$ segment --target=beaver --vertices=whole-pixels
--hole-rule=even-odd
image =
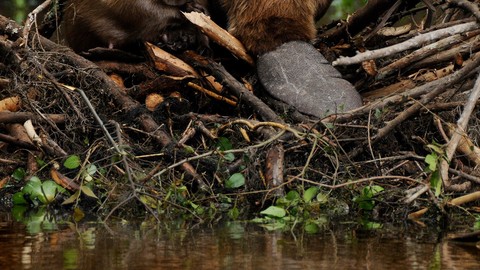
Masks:
[[[228,20],[228,30],[243,43],[248,51],[255,55],[259,55],[273,50],[282,44],[291,41],[310,41],[315,38],[316,33],[315,20],[322,16],[330,5],[333,0],[219,0],[226,11]]]
[[[159,43],[168,49],[176,51],[194,47],[208,47],[208,39],[194,26],[187,21],[181,12],[196,11],[207,13],[208,7],[208,0],[104,0],[68,0],[64,10],[64,18],[59,30],[60,43],[67,45],[77,52],[83,52],[95,47],[102,47],[120,49],[125,49],[135,45],[140,41],[147,41],[157,44]]]

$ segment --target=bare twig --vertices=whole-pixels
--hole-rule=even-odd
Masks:
[[[448,173],[449,164],[452,159],[454,154],[461,139],[467,128],[470,117],[476,105],[477,100],[480,98],[480,77],[478,77],[472,92],[462,113],[460,117],[457,122],[457,126],[449,142],[448,143],[445,151],[446,155],[445,159],[442,159],[441,164],[441,176],[446,189],[452,189],[452,184],[449,178]],[[464,191],[470,187],[470,182],[466,182],[461,187]]]
[[[480,21],[480,10],[478,4],[479,3],[474,3],[464,0],[447,0],[447,2],[452,3],[458,6],[466,9],[469,11],[476,17],[477,21]]]
[[[23,33],[24,45],[26,48],[28,45],[28,36],[32,26],[34,24],[37,22],[37,15],[41,12],[51,4],[51,0],[47,0],[41,4],[31,12],[28,14],[28,18],[23,29]]]
[[[421,34],[411,39],[401,43],[392,46],[379,49],[371,51],[367,51],[356,55],[352,57],[341,57],[332,63],[334,66],[339,65],[349,65],[361,63],[361,62],[388,56],[410,49],[419,47],[428,43],[447,37],[457,34],[463,33],[474,30],[478,29],[480,25],[475,22],[471,22],[463,24],[454,26],[443,29],[437,30],[429,33]]]
[[[383,100],[376,101],[361,107],[342,114],[334,115],[322,119],[322,122],[326,123],[336,121],[346,121],[356,116],[365,114],[373,110],[382,109],[389,105],[403,102],[407,97],[414,98],[418,97],[427,93],[432,96],[436,96],[458,82],[464,79],[467,74],[478,68],[480,64],[480,55],[478,53],[472,56],[472,61],[467,64],[460,70],[450,75],[437,80],[429,82],[400,94],[382,99]],[[441,92],[431,93],[436,89]]]
[[[449,203],[456,206],[464,204],[470,202],[478,200],[480,200],[480,191],[476,191],[478,192],[471,193],[457,198],[451,200]]]
[[[412,195],[404,200],[405,204],[409,204],[419,197],[421,195],[426,192],[430,189],[430,185],[426,184],[428,185],[422,185],[424,186]]]
[[[220,64],[215,62],[210,59],[199,56],[192,52],[187,52],[186,55],[190,58],[196,62],[192,65],[205,69],[219,80],[226,84],[231,92],[239,98],[239,104],[242,100],[258,113],[261,118],[268,121],[273,121],[281,123],[283,122],[281,118],[269,107],[262,101],[252,93],[241,83],[237,80]]]
[[[444,50],[467,39],[471,37],[471,35],[463,34],[458,34],[446,38],[421,48],[414,52],[404,57],[399,60],[392,63],[387,66],[380,69],[377,75],[377,79],[382,79],[396,71],[408,66],[415,62],[425,58],[431,55]],[[479,34],[476,30],[474,34]]]

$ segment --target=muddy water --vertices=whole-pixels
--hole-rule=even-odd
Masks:
[[[180,222],[168,222],[160,224],[110,222],[106,224],[84,222],[80,224],[68,223],[59,224],[47,219],[30,221],[21,223],[13,221],[9,214],[2,214],[0,220],[0,269],[193,269],[197,270],[204,269],[480,269],[480,250],[474,246],[459,245],[438,239],[438,235],[428,233],[433,228],[413,228],[388,230],[384,229],[372,231],[342,225],[326,226],[316,234],[307,234],[303,232],[271,232],[256,225],[248,225],[241,223],[227,223],[220,225],[199,225],[193,226]]]

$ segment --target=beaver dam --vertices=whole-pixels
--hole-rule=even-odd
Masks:
[[[267,95],[258,81],[255,68],[244,58],[235,57],[222,45],[211,42],[210,53],[199,55],[191,51],[169,54],[149,43],[135,53],[97,48],[81,55],[44,37],[48,31],[31,21],[22,26],[0,15],[0,138],[1,192],[4,205],[43,205],[75,212],[77,217],[87,214],[99,215],[102,219],[139,215],[157,218],[164,215],[189,217],[200,220],[220,218],[245,219],[255,213],[262,221],[315,221],[322,217],[366,217],[392,221],[415,220],[419,222],[439,221],[442,217],[461,216],[461,222],[473,223],[478,206],[480,177],[480,117],[478,108],[480,85],[478,78],[480,59],[480,12],[478,3],[464,0],[433,1],[397,1],[373,0],[343,21],[335,21],[319,29],[314,45],[325,57],[361,94],[364,106],[347,112],[332,114],[323,118],[310,117]]]

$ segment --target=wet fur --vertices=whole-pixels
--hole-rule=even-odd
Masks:
[[[69,0],[65,10],[64,21],[61,28],[63,43],[71,47],[78,52],[85,51],[91,48],[102,47],[125,49],[141,41],[146,41],[162,44],[172,50],[183,50],[194,46],[208,47],[208,41],[204,35],[184,18],[180,11],[205,11],[210,9],[214,18],[227,18],[229,31],[243,42],[247,49],[254,55],[262,54],[272,50],[286,42],[295,40],[308,41],[312,40],[316,34],[314,19],[325,12],[332,0],[173,0]]]
[[[181,50],[199,43],[205,47],[208,40],[195,27],[186,21],[180,11],[206,11],[208,0],[197,0],[193,2],[185,0],[70,0],[65,8],[64,21],[61,26],[61,34],[64,43],[78,52],[84,51],[96,47],[105,47],[122,49],[133,45],[141,41],[147,41],[155,43],[162,43],[173,50]]]
[[[315,18],[322,16],[333,0],[221,0],[221,4],[227,12],[229,32],[238,38],[252,54],[258,55],[272,50],[286,42],[295,40],[306,41],[311,41],[316,36]]]

